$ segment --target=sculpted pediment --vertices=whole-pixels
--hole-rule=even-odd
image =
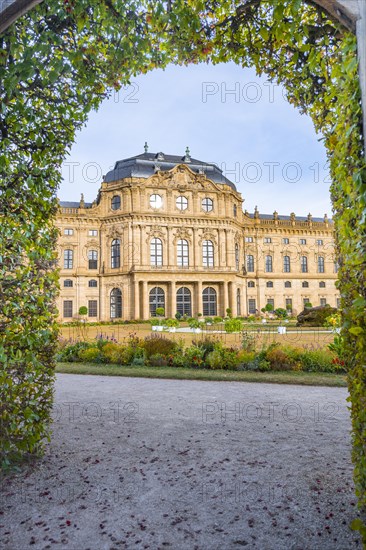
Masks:
[[[182,164],[174,167],[168,171],[158,172],[149,178],[147,182],[152,184],[157,187],[175,188],[182,192],[189,190],[217,190],[218,186],[209,180],[207,178],[205,174],[197,173],[193,172],[188,166]]]

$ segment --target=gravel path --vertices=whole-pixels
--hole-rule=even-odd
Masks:
[[[359,549],[358,536],[347,527],[357,514],[353,490],[350,454],[350,424],[346,401],[347,389],[242,383],[159,380],[58,374],[57,378],[54,433],[45,457],[3,482],[0,504],[0,548],[8,550],[39,549],[93,550],[140,549],[302,549]]]

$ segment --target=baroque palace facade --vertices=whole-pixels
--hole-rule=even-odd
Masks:
[[[114,169],[104,176],[97,199],[92,203],[85,203],[82,197],[79,203],[61,202],[56,226],[60,229],[59,246],[60,280],[61,289],[58,301],[60,321],[72,321],[82,305],[88,307],[88,320],[147,319],[156,314],[156,307],[163,307],[167,316],[173,317],[177,312],[188,315],[225,316],[228,307],[234,316],[256,314],[269,302],[276,308],[286,308],[294,314],[299,313],[308,301],[314,306],[328,304],[334,307],[339,305],[339,294],[336,288],[337,266],[335,259],[333,222],[325,215],[324,219],[305,217],[260,214],[256,208],[252,215],[242,209],[243,199],[233,183],[226,178],[218,166],[191,158],[188,148],[184,157],[149,153],[146,146],[143,154],[116,162]]]

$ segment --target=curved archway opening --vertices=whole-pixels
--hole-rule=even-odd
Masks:
[[[3,279],[1,325],[7,329],[1,334],[2,383],[18,371],[39,373],[38,391],[49,391],[36,420],[32,416],[25,420],[21,436],[14,437],[10,423],[4,423],[10,442],[6,460],[24,450],[35,451],[46,433],[52,399],[48,384],[52,380],[55,333],[53,324],[56,275],[53,270],[55,259],[53,251],[57,236],[51,221],[57,207],[55,193],[60,181],[60,165],[78,130],[85,122],[90,111],[96,108],[111,88],[118,89],[135,74],[166,66],[169,62],[184,64],[210,59],[215,63],[232,61],[243,66],[252,65],[286,87],[288,100],[312,117],[316,130],[322,132],[328,153],[332,180],[332,199],[335,213],[344,317],[344,335],[349,364],[349,386],[352,404],[356,482],[362,504],[366,499],[365,447],[366,413],[364,402],[366,387],[363,372],[366,333],[363,312],[365,305],[364,262],[359,260],[365,251],[364,226],[365,201],[364,197],[365,171],[360,94],[357,71],[356,43],[354,37],[338,27],[316,6],[295,1],[278,0],[275,4],[263,1],[240,5],[226,0],[209,10],[203,2],[156,2],[153,8],[132,2],[104,3],[79,2],[71,5],[41,4],[1,37],[3,100],[1,125],[2,141],[1,148],[3,187],[0,197],[1,212],[2,274]],[[24,376],[16,388],[9,388],[6,400],[10,414],[22,413],[23,407],[16,409],[18,391],[26,404],[35,393]],[[14,294],[14,280],[22,292]]]

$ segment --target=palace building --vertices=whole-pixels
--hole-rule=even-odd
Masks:
[[[167,316],[172,317],[178,312],[183,315],[225,316],[227,308],[231,308],[233,316],[257,314],[269,302],[276,308],[285,308],[295,314],[300,312],[305,304],[339,306],[339,293],[336,288],[337,266],[335,259],[333,222],[326,215],[322,218],[288,216],[274,214],[249,213],[242,208],[243,199],[233,183],[226,178],[218,166],[191,158],[188,147],[184,156],[149,153],[146,146],[143,154],[116,162],[114,169],[104,176],[97,198],[93,203],[79,202],[61,202],[56,222],[60,232],[59,243],[60,281],[61,288],[58,303],[60,321],[70,321],[76,317],[81,306],[87,306],[89,321],[145,319],[155,316],[157,307],[163,307]]]

